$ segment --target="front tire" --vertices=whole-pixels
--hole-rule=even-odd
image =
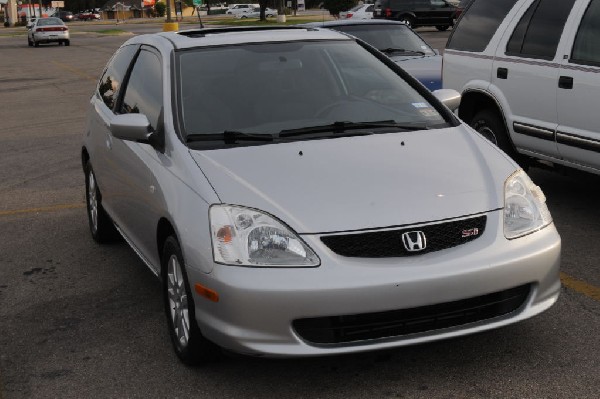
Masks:
[[[485,138],[497,146],[512,158],[519,163],[523,163],[523,157],[517,153],[510,139],[505,125],[500,116],[497,112],[491,109],[485,109],[478,112],[473,118],[470,125]]]
[[[216,360],[220,353],[219,348],[214,344],[203,337],[196,322],[194,302],[188,279],[182,252],[178,241],[173,235],[165,240],[161,262],[163,273],[163,294],[169,332],[174,349],[177,355],[184,364],[191,366]]]
[[[116,230],[112,221],[102,206],[102,197],[90,162],[88,161],[85,168],[86,182],[86,197],[87,211],[90,230],[92,237],[97,243],[102,244],[113,241],[117,236]]]

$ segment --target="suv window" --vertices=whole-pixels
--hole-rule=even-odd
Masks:
[[[118,51],[109,63],[106,70],[101,79],[98,86],[99,93],[106,106],[112,110],[116,102],[119,88],[122,83],[132,59],[138,49],[138,45],[124,46]]]
[[[448,41],[447,48],[457,50],[477,52],[482,52],[487,46],[497,29],[508,13],[515,4],[517,0],[474,0],[461,19],[459,24],[454,28],[453,32]]]
[[[121,113],[141,113],[147,116],[150,123],[153,129],[157,128],[159,118],[163,103],[162,100],[162,82],[161,63],[159,57],[150,51],[142,50],[136,60],[127,84],[124,98],[120,109]]]
[[[574,44],[570,62],[600,66],[600,48],[597,47],[600,40],[600,26],[597,21],[600,21],[600,0],[592,0],[590,3],[580,24]]]
[[[506,53],[510,55],[518,55],[530,58],[539,58],[550,59],[554,58],[564,26],[572,8],[575,0],[537,0],[530,7],[518,23],[507,45]]]

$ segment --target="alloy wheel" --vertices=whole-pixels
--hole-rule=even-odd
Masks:
[[[184,278],[180,263],[177,256],[174,254],[168,259],[167,270],[167,288],[170,314],[172,325],[177,341],[181,348],[185,348],[188,343],[190,335],[190,325],[189,318],[188,301]]]
[[[93,231],[96,232],[98,231],[98,205],[97,188],[94,175],[91,170],[88,174],[88,205]]]

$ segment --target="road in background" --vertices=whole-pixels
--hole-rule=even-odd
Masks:
[[[600,209],[599,176],[577,174],[572,177],[533,168],[531,176],[544,190],[563,241],[563,271],[580,283],[564,289],[555,307],[536,318],[503,329],[447,341],[368,354],[305,359],[271,360],[229,355],[216,364],[190,369],[179,363],[171,348],[162,307],[160,284],[124,242],[100,247],[90,239],[84,203],[84,183],[79,156],[86,109],[97,79],[109,57],[130,35],[112,36],[78,32],[73,27],[72,46],[27,47],[25,36],[0,38],[0,346],[0,395],[1,399],[38,398],[210,397],[215,398],[361,398],[597,398],[600,391],[600,298],[593,299],[600,284]],[[448,32],[420,31],[435,49],[445,42]]]

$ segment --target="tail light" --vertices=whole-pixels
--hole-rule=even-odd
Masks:
[[[347,18],[352,18],[353,14],[351,13],[347,13],[346,18],[349,19]]]
[[[61,31],[68,31],[68,28],[66,27],[47,27],[45,28],[38,28],[37,27],[36,32],[44,32]]]
[[[391,8],[386,8],[385,11],[385,16],[389,18],[390,16],[391,18],[392,12]]]

